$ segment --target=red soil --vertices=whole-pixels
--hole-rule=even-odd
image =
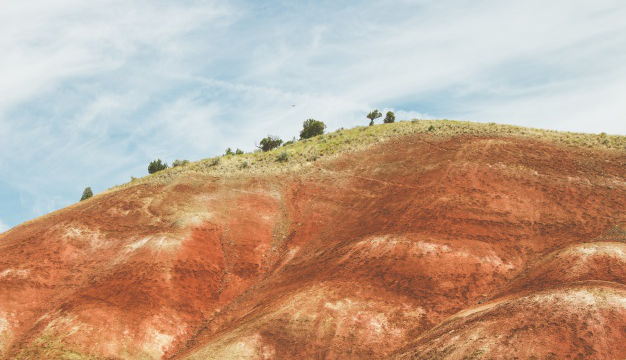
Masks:
[[[548,358],[625,359],[623,343],[626,338],[625,244],[617,241],[589,242],[626,220],[626,154],[618,151],[568,148],[543,141],[525,139],[457,137],[438,141],[419,135],[379,144],[364,151],[321,162],[299,174],[224,178],[187,174],[166,185],[140,185],[106,194],[18,227],[0,236],[0,358],[60,358],[71,351],[96,358],[151,359],[274,359],[297,358],[320,359],[408,358],[426,359],[501,358],[504,351],[519,359]]]

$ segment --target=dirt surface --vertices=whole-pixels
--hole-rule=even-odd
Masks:
[[[257,174],[218,177],[194,173],[178,175],[166,184],[141,184],[114,191],[22,225],[0,236],[0,359],[500,359],[505,352],[515,359],[625,359],[626,351],[626,243],[621,236],[606,237],[626,221],[626,152],[619,150],[574,148],[539,140],[510,137],[470,137],[434,138],[421,134],[388,141],[290,172],[268,175]]]

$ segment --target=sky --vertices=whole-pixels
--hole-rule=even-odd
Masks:
[[[175,159],[197,160],[222,154],[227,147],[252,151],[257,141],[270,133],[291,140],[308,117],[324,121],[330,130],[367,124],[366,114],[373,109],[395,111],[397,119],[442,118],[500,123],[581,132],[626,134],[626,4],[621,0],[447,0],[309,1],[113,0],[0,0],[0,232],[34,218],[77,202],[88,185],[97,193],[147,174],[147,164],[156,157],[170,163]]]

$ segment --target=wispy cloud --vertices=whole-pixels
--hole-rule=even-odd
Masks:
[[[1,219],[0,222],[0,233],[2,233],[10,229],[9,226],[3,223]]]
[[[577,1],[439,1],[425,0],[283,2],[225,1],[103,0],[87,3],[76,0],[35,1],[27,0],[4,4],[0,17],[0,169],[0,217],[11,225],[75,202],[86,185],[100,191],[146,173],[147,162],[158,157],[170,162],[176,158],[201,159],[221,153],[228,147],[252,150],[254,142],[269,133],[291,139],[308,117],[324,120],[331,129],[368,123],[364,116],[371,109],[394,110],[399,119],[444,117],[503,122],[574,131],[626,133],[626,37],[626,6],[619,0]]]

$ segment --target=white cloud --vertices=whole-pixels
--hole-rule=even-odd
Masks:
[[[408,111],[406,110],[385,109],[383,113],[387,111],[393,111],[396,117],[396,120],[409,120],[418,119],[422,120],[433,119],[435,118],[427,114],[411,110]]]
[[[0,14],[0,47],[4,55],[0,58],[0,91],[4,94],[0,102],[0,114],[13,104],[54,88],[63,82],[77,77],[94,75],[117,70],[131,62],[134,57],[150,51],[172,54],[167,60],[176,63],[176,51],[184,51],[185,42],[179,43],[179,39],[190,31],[209,22],[217,26],[228,17],[229,9],[212,2],[194,6],[176,5],[161,1],[136,1],[104,0],[87,3],[75,0],[59,0],[51,2],[26,0],[18,2],[5,3]]]
[[[506,1],[457,1],[441,3],[423,2],[409,12],[410,5],[388,1],[380,5],[356,6],[323,17],[324,31],[305,36],[306,31],[293,33],[303,19],[296,18],[282,25],[286,29],[257,48],[254,61],[247,76],[260,82],[279,83],[292,88],[319,91],[373,106],[394,102],[432,103],[434,96],[439,106],[432,115],[442,117],[486,117],[528,125],[550,124],[565,121],[570,125],[564,129],[596,131],[605,126],[616,132],[626,132],[625,107],[603,112],[604,118],[593,124],[581,119],[571,119],[574,114],[591,114],[604,110],[607,100],[625,97],[620,85],[624,83],[626,65],[626,26],[620,19],[626,16],[626,6],[616,1],[585,2],[555,1],[548,3],[537,1],[516,2]],[[597,101],[568,101],[574,97],[598,97]],[[540,111],[530,112],[536,99],[545,106]],[[371,14],[376,14],[377,21],[370,21]]]
[[[0,220],[0,233],[2,233],[10,229],[10,227],[2,222],[2,220]]]

